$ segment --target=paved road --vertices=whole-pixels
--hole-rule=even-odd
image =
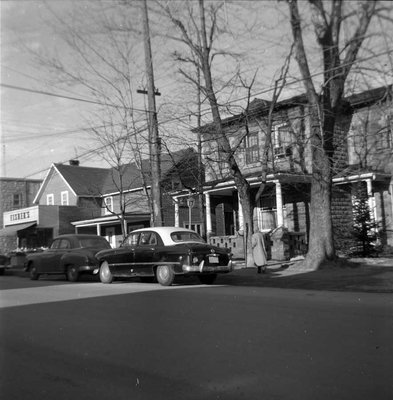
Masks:
[[[33,282],[17,277],[2,277],[0,281],[2,307],[0,311],[2,356],[1,399],[96,399],[180,399],[223,399],[227,400],[252,399],[391,399],[393,395],[393,298],[392,294],[350,293],[251,287],[183,285],[170,288],[133,282],[104,285],[93,282],[70,283],[54,280]]]

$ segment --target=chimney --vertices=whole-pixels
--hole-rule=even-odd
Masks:
[[[70,159],[72,160],[69,160],[69,165],[74,166],[79,166],[79,160],[74,159]]]

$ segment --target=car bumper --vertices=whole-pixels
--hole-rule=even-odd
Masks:
[[[231,272],[233,269],[233,265],[231,260],[227,265],[223,266],[208,266],[204,264],[204,260],[198,265],[182,265],[182,268],[183,272],[188,273],[194,273],[192,272],[199,273],[224,273]]]
[[[83,266],[79,266],[79,268],[78,268],[80,272],[90,272],[94,274],[97,274],[99,270],[99,267],[95,265],[85,265]]]

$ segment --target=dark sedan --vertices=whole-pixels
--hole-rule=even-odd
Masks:
[[[187,229],[175,227],[157,227],[136,230],[130,233],[120,248],[102,251],[96,255],[100,263],[100,280],[104,283],[111,283],[114,278],[139,277],[144,281],[152,281],[156,278],[161,285],[170,286],[177,275],[196,275],[202,284],[212,284],[219,273],[227,273],[232,271],[231,255],[228,249],[216,247],[208,244],[194,231]]]
[[[68,280],[74,282],[78,280],[81,273],[98,273],[99,267],[98,261],[96,257],[96,253],[104,249],[110,249],[111,247],[107,240],[103,237],[94,235],[78,234],[67,234],[55,238],[50,248],[42,252],[28,254],[26,261],[26,269],[29,273],[32,280],[37,280],[41,274],[65,274]]]

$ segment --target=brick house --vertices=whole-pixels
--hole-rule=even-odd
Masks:
[[[26,239],[34,230],[34,222],[30,221],[27,215],[16,211],[22,209],[27,208],[33,205],[33,201],[43,180],[37,179],[7,178],[2,177],[0,180],[0,253],[3,254],[22,246]],[[18,231],[21,239],[18,243]],[[6,212],[6,218],[3,217]]]
[[[338,249],[346,249],[354,243],[350,232],[353,221],[353,185],[360,182],[366,186],[371,211],[380,228],[381,238],[385,244],[393,245],[392,199],[393,152],[392,133],[392,86],[371,90],[346,98],[347,109],[338,126],[334,140],[335,149],[332,206],[332,210],[335,242]],[[309,201],[311,168],[310,123],[306,96],[301,95],[279,102],[273,111],[273,124],[271,146],[269,150],[267,186],[255,209],[254,217],[260,230],[266,234],[268,250],[272,258],[282,260],[306,252],[309,229]],[[217,148],[213,123],[200,128],[204,141],[205,184],[204,191],[206,204],[207,230],[212,243],[231,248],[234,254],[240,256],[244,254],[242,233],[243,227],[242,212],[234,182],[229,173],[228,168]],[[230,141],[238,163],[255,194],[260,184],[261,166],[260,160],[266,137],[267,116],[270,103],[256,98],[250,105],[246,113],[233,116],[222,121],[225,132]]]

